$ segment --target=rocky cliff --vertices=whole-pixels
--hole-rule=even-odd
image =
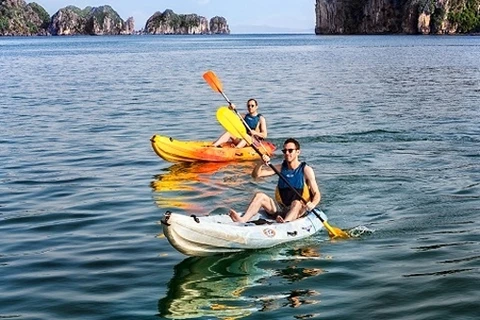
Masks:
[[[48,31],[53,35],[108,35],[131,34],[134,32],[133,18],[129,18],[126,23],[123,19],[121,19],[117,12],[107,5],[106,6],[94,7],[87,7],[83,10],[74,6],[68,6],[59,10],[52,16]]]
[[[56,12],[51,18],[45,9],[36,3],[26,4],[25,0],[0,0],[0,35],[23,36],[40,35],[107,35],[130,34],[134,33],[134,22],[133,18],[129,18],[126,22],[122,20],[115,10],[109,6],[89,7],[82,9],[72,6],[65,7]]]
[[[230,34],[230,30],[226,20],[224,17],[214,16],[210,21],[209,25],[211,34]]]
[[[480,0],[316,0],[316,34],[374,34],[395,33],[418,34],[446,34],[480,32]]]
[[[29,4],[22,0],[0,0],[0,35],[23,35],[27,36],[36,35],[46,35],[48,27],[50,21],[50,17],[43,7],[34,2]]]
[[[175,14],[172,10],[168,9],[163,12],[155,12],[147,21],[145,27],[144,32],[148,34],[209,34],[213,33],[220,34],[229,34],[230,32],[226,19],[222,17],[215,17],[208,21],[207,18],[193,14]]]

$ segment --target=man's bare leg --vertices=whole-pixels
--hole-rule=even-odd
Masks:
[[[228,142],[231,138],[231,137],[230,133],[226,132],[220,136],[212,145],[212,146],[216,147],[220,146],[224,143]]]
[[[285,218],[280,217],[282,216],[277,217],[276,221],[280,223],[291,221],[298,219],[305,210],[304,206],[303,205],[301,201],[296,200],[292,202],[292,203],[289,211],[286,213]]]
[[[243,140],[241,140],[236,144],[236,148],[242,148],[246,146],[247,144],[247,142],[246,141],[242,139]]]
[[[230,218],[231,216],[232,221],[237,222],[239,222],[241,219],[240,213],[239,215],[235,210],[231,209],[230,209],[228,214],[229,214]]]
[[[260,209],[263,209],[268,212],[266,213],[273,214],[276,212],[276,207],[275,203],[272,198],[271,198],[264,193],[258,192],[254,196],[249,205],[244,215],[240,216],[236,211],[232,210],[229,211],[229,214],[233,222],[246,222],[250,220],[255,214],[257,214]]]

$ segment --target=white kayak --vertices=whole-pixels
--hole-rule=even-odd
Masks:
[[[192,256],[206,256],[224,253],[237,252],[250,249],[257,249],[270,248],[280,244],[299,240],[309,237],[323,229],[323,224],[313,211],[301,218],[291,222],[283,223],[277,223],[264,214],[260,213],[253,217],[250,222],[243,223],[239,222],[233,222],[228,214],[220,215],[202,216],[198,217],[194,215],[188,216],[167,211],[161,222],[163,226],[163,233],[174,248],[184,254]],[[315,209],[325,222],[328,218],[322,211]]]

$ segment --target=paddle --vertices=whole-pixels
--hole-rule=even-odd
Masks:
[[[232,103],[223,91],[223,85],[219,79],[213,71],[209,70],[202,75],[204,79],[210,86],[213,90],[218,92],[222,94],[222,95],[227,102],[231,107]],[[247,124],[244,119],[238,112],[234,107],[233,110],[238,118],[239,118],[245,127],[245,128],[249,130],[249,135],[245,135],[250,138],[248,140],[242,137],[243,136],[234,135],[236,138],[245,139],[248,144],[252,144],[252,137],[253,137],[251,128]],[[265,147],[260,140],[254,139],[259,142],[264,151],[269,154],[268,150]],[[231,134],[233,132],[227,131]]]
[[[228,103],[230,105],[232,104],[230,100],[228,98],[224,93],[222,89],[222,84],[216,75],[213,71],[209,70],[203,74],[203,77],[213,90],[218,92],[221,93],[224,98]]]
[[[228,132],[234,136],[245,139],[250,146],[263,158],[263,155],[260,151],[251,141],[246,139],[250,137],[249,136],[245,127],[234,113],[227,107],[220,107],[217,111],[217,119]],[[312,211],[316,216],[324,225],[329,234],[330,237],[335,238],[349,238],[348,234],[339,228],[330,226],[327,221],[323,219],[315,207]],[[270,163],[267,164],[295,193],[306,205],[307,202],[302,196],[278,170],[277,168]]]
[[[246,134],[245,126],[240,122],[238,116],[234,113],[233,113],[231,109],[227,107],[220,107],[217,111],[216,115],[217,119],[221,124],[230,134],[236,138],[241,139],[245,139],[248,145],[253,144],[253,140],[250,135]],[[243,131],[245,131],[245,135],[243,135],[236,130],[236,126],[240,124],[243,126]]]

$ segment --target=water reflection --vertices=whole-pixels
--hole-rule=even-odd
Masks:
[[[248,288],[261,284],[270,274],[267,270],[256,267],[259,260],[270,259],[268,255],[261,254],[241,253],[224,256],[202,257],[189,257],[174,267],[174,275],[169,283],[167,296],[159,301],[158,307],[161,316],[174,319],[181,319],[203,317],[207,316],[219,318],[238,319],[249,315],[257,310],[255,298],[241,295]]]
[[[156,175],[154,180],[151,183],[151,187],[156,191],[176,191],[191,190],[193,189],[191,185],[192,182],[208,182],[210,175],[229,165],[229,163],[203,162],[199,162],[195,163],[177,163],[164,170],[167,172]]]
[[[272,311],[284,307],[298,308],[303,305],[314,304],[318,303],[318,301],[314,299],[309,299],[309,297],[313,297],[321,295],[320,293],[314,290],[304,289],[306,290],[293,290],[287,295],[282,297],[282,299],[278,299],[278,297],[273,298],[269,297],[268,299],[262,299],[262,308],[258,311]],[[300,316],[295,316],[295,318],[312,318],[316,315],[310,314]]]
[[[210,197],[214,198],[219,196],[224,192],[226,187],[234,186],[243,183],[247,180],[254,165],[254,162],[237,163],[221,162],[223,163],[209,162],[198,162],[194,163],[180,163],[172,165],[159,174],[154,177],[150,184],[151,188],[155,192],[154,197],[155,203],[163,209],[181,209],[189,213],[208,212],[201,205],[206,198]]]
[[[312,247],[301,247],[294,249],[282,249],[276,248],[268,250],[245,252],[222,256],[204,257],[190,257],[175,266],[173,278],[169,281],[167,295],[159,301],[158,305],[160,316],[167,318],[180,319],[208,317],[220,319],[238,319],[246,317],[256,312],[267,312],[283,308],[298,308],[303,305],[318,303],[319,292],[307,288],[299,289],[297,284],[291,289],[286,286],[281,285],[281,279],[287,279],[289,283],[301,281],[306,278],[318,276],[324,272],[318,268],[305,268],[300,265],[307,259],[322,259],[316,248]],[[278,286],[280,282],[281,292],[272,293],[272,287]]]
[[[289,261],[289,265],[284,269],[280,271],[280,272],[283,277],[291,282],[294,282],[302,280],[306,278],[319,275],[323,273],[323,270],[320,268],[307,268],[301,266],[301,261],[307,259],[320,259],[320,254],[315,247],[308,246],[294,249],[289,251],[288,255],[293,257]]]

